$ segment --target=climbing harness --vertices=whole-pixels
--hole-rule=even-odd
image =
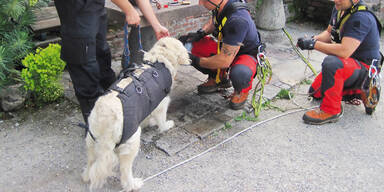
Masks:
[[[270,81],[272,76],[272,69],[270,64],[265,54],[264,50],[265,46],[264,44],[260,44],[256,55],[257,63],[256,75],[259,81],[257,85],[253,94],[252,100],[252,104],[254,111],[255,117],[258,117],[261,109],[264,89],[264,85]],[[221,47],[223,35],[222,30],[228,18],[236,11],[241,9],[245,9],[249,11],[249,8],[245,2],[241,1],[242,2],[234,2],[227,6],[218,19],[218,12],[213,12],[213,21],[216,27],[217,39],[218,46],[217,47],[217,52],[219,55]],[[220,83],[221,82],[220,78],[223,72],[219,68],[217,71],[215,82]],[[259,98],[257,103],[255,98],[258,92],[259,94]],[[260,84],[260,88],[258,88],[259,86]],[[268,82],[267,80],[268,77]]]
[[[379,101],[381,88],[380,83],[380,76],[382,76],[378,73],[381,71],[377,68],[379,62],[377,59],[373,59],[368,71],[368,74],[363,83],[361,89],[362,90],[361,94],[361,98],[364,104],[365,109],[367,114],[371,115],[374,111]]]
[[[226,16],[224,19],[223,17],[222,24],[220,24],[218,30],[219,28],[218,39],[217,54],[220,54],[221,45],[222,37],[222,31],[221,33],[222,28],[226,22],[227,20]],[[225,73],[219,69],[221,68],[217,69],[217,73],[216,76],[215,81],[217,84],[221,82],[221,81],[220,77],[222,73]],[[224,70],[225,72],[225,69]]]
[[[381,34],[382,26],[379,20],[374,13],[369,10],[368,9],[366,5],[360,5],[362,4],[358,5],[354,5],[343,13],[342,11],[338,11],[337,14],[336,22],[334,26],[332,26],[331,35],[332,44],[333,43],[341,43],[341,37],[340,32],[342,31],[343,27],[346,22],[354,13],[362,11],[368,12],[373,15],[376,21],[379,32],[379,34]]]
[[[125,23],[124,28],[124,46],[122,62],[122,68],[124,69],[130,67],[131,67],[130,60],[130,54],[128,38],[129,34],[128,31],[128,27],[129,27],[128,23]],[[134,30],[137,30],[138,34],[138,40],[139,48],[138,52],[143,51],[141,40],[140,25],[136,26],[131,26],[131,33],[133,29]]]
[[[213,18],[212,18],[217,30],[214,34],[217,38],[217,45],[218,43],[217,50],[217,54],[221,53],[220,52],[221,47],[222,43],[222,30],[228,18],[236,11],[241,9],[245,9],[249,10],[249,8],[245,2],[234,2],[227,6],[223,11],[220,17],[218,19],[218,11],[222,2],[222,0],[219,5],[217,5],[213,4],[210,0],[207,1],[216,6],[216,9],[213,10],[212,13]],[[223,69],[217,69],[217,73],[216,76],[215,81],[218,85],[221,81],[220,77],[225,73],[225,68],[224,71],[220,71]]]
[[[379,101],[381,87],[380,84],[380,75],[379,75],[381,68],[383,60],[384,59],[381,53],[381,60],[374,59],[370,62],[366,63],[370,65],[366,77],[365,77],[361,87],[361,99],[364,104],[366,113],[371,115],[375,109],[375,108]],[[382,26],[376,15],[369,10],[366,5],[358,4],[359,5],[354,5],[343,13],[342,11],[338,11],[335,25],[332,28],[331,34],[331,38],[333,43],[341,43],[341,36],[340,32],[342,31],[344,25],[347,21],[354,13],[363,11],[368,12],[375,18],[379,34],[381,34]],[[358,104],[356,101],[352,104]]]
[[[256,116],[257,118],[261,110],[262,104],[263,95],[264,91],[264,87],[267,82],[267,85],[270,81],[272,77],[272,68],[268,59],[265,54],[264,48],[263,44],[258,47],[258,52],[256,57],[257,61],[257,65],[256,74],[257,78],[259,81],[256,86],[252,97],[252,106],[254,109],[255,118]],[[258,100],[256,103],[256,96],[258,92]]]
[[[296,53],[306,65],[310,68],[313,73],[313,74],[317,76],[317,73],[313,66],[311,64],[302,54],[298,49],[294,43],[293,44],[293,40],[291,36],[285,28],[282,28],[283,32],[285,33],[288,38],[293,49]]]

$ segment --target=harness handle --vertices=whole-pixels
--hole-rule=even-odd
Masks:
[[[141,40],[140,24],[136,26],[130,25],[127,24],[129,23],[125,22],[124,29],[124,46],[123,57],[124,61],[122,64],[123,69],[130,67],[130,54],[128,38],[129,35],[128,31],[128,27],[131,27],[131,31],[134,27],[138,32],[138,35],[139,51],[143,51]]]

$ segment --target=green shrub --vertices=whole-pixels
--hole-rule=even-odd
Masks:
[[[32,40],[32,34],[30,30],[30,26],[34,21],[34,16],[32,12],[32,8],[36,5],[37,0],[33,0],[29,1],[25,0],[0,0],[0,88],[8,85],[17,83],[22,81],[20,77],[21,60],[31,51],[33,47]]]
[[[57,44],[50,44],[47,48],[43,49],[39,48],[36,50],[36,54],[31,53],[26,57],[22,61],[23,66],[25,66],[21,73],[21,76],[25,83],[25,90],[30,91],[33,97],[39,103],[41,102],[46,103],[54,101],[63,96],[63,88],[60,82],[65,65],[65,62],[60,59],[60,53],[61,47]]]

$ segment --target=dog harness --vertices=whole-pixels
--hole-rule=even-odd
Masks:
[[[159,104],[170,91],[172,84],[172,78],[169,70],[165,67],[164,63],[149,63],[147,62],[142,65],[137,65],[133,67],[124,69],[120,74],[117,81],[109,88],[109,91],[115,91],[119,93],[117,96],[121,101],[123,109],[123,130],[121,140],[116,146],[117,147],[131,137],[137,130],[139,125]],[[122,83],[126,86],[121,87]]]
[[[234,2],[232,3],[231,3],[225,8],[220,16],[218,14],[218,10],[220,6],[220,5],[214,10],[212,12],[213,17],[212,17],[214,25],[215,25],[215,30],[213,33],[214,36],[217,37],[217,45],[218,43],[217,50],[217,54],[221,53],[220,52],[222,39],[222,29],[224,26],[228,18],[236,11],[242,9],[247,9],[249,12],[249,8],[246,3],[247,2]],[[225,71],[221,71],[221,69],[217,69],[217,72],[215,80],[216,83],[221,83],[220,76],[222,76]]]

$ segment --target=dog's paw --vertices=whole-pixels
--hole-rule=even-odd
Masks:
[[[138,192],[141,188],[143,186],[143,182],[142,178],[133,178],[133,185],[131,189],[130,188],[128,189],[126,188],[120,191],[121,192]]]
[[[169,129],[175,126],[175,124],[173,120],[170,120],[166,121],[166,122],[164,127],[159,127],[159,129],[160,133],[161,133],[168,130]]]
[[[166,122],[166,126],[168,130],[169,129],[175,126],[175,124],[173,120],[169,120]]]
[[[143,186],[143,182],[142,178],[134,178],[133,186],[133,190],[136,191],[137,191]]]

